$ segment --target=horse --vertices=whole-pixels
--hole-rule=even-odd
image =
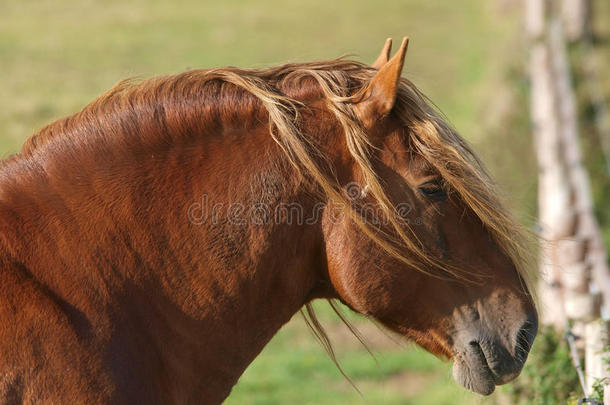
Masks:
[[[21,150],[0,163],[0,397],[3,403],[169,404],[174,403],[221,404],[246,368],[281,327],[303,307],[309,312],[319,333],[324,334],[311,307],[312,299],[335,299],[443,359],[453,360],[453,378],[469,390],[485,395],[519,375],[538,329],[529,234],[513,217],[475,152],[410,81],[401,77],[408,41],[406,37],[393,57],[389,39],[372,66],[344,58],[255,69],[216,68],[119,83],[76,114],[49,124],[26,141]]]

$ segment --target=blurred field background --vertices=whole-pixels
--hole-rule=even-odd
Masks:
[[[522,33],[520,1],[504,0],[464,0],[460,1],[394,0],[376,2],[347,0],[298,2],[229,0],[221,1],[180,0],[176,1],[0,0],[0,153],[5,156],[18,150],[23,141],[44,124],[73,113],[121,79],[175,73],[191,68],[223,66],[259,67],[286,62],[333,58],[347,53],[367,63],[375,59],[386,37],[412,37],[404,74],[415,83],[439,106],[456,128],[474,144],[502,184],[525,221],[532,222],[536,204],[536,169],[529,131],[526,81],[523,74],[527,51]],[[319,306],[320,316],[335,344],[341,364],[361,392],[360,396],[341,375],[298,315],[286,325],[245,373],[229,399],[227,404],[469,404],[502,402],[496,395],[484,400],[454,384],[449,366],[423,351],[381,332],[374,324],[355,315],[348,316],[362,332],[377,358],[372,358],[323,302]],[[593,181],[606,238],[610,240],[610,210],[605,202],[610,194],[607,183]],[[596,21],[598,31],[609,40],[610,6],[599,0]],[[595,47],[601,61],[610,62],[608,42]],[[610,90],[609,75],[605,74],[603,87]],[[606,63],[601,70],[607,74],[610,63]]]

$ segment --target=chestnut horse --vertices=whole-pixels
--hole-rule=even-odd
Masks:
[[[0,164],[0,395],[3,403],[147,403],[222,403],[241,374],[284,323],[315,298],[337,299],[441,357],[453,359],[455,380],[467,388],[484,395],[519,375],[538,327],[527,262],[528,251],[522,230],[499,201],[495,187],[472,150],[441,118],[412,83],[400,78],[406,51],[407,40],[390,60],[390,40],[372,67],[344,59],[257,69],[222,68],[196,71],[134,83],[122,82],[77,113],[47,126],[27,141],[20,152]]]

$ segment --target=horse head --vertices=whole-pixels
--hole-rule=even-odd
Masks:
[[[338,171],[344,191],[344,200],[330,203],[323,224],[329,278],[338,298],[356,311],[376,319],[391,329],[413,340],[433,354],[454,359],[453,372],[455,380],[466,388],[481,394],[491,394],[496,386],[513,380],[520,372],[537,331],[537,319],[530,278],[523,260],[527,253],[523,233],[499,201],[493,183],[468,145],[425,103],[423,98],[412,85],[400,77],[407,46],[406,38],[396,55],[389,60],[389,41],[374,66],[377,70],[348,100],[359,124],[360,138],[354,137],[352,148],[356,157]],[[349,215],[335,215],[340,204],[348,204]],[[358,155],[368,144],[370,153]]]

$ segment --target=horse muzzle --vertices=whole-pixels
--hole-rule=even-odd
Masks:
[[[496,386],[507,383],[518,377],[526,360],[538,328],[538,317],[534,314],[526,319],[516,331],[505,336],[493,333],[482,327],[475,328],[475,333],[464,330],[455,337],[454,344],[454,355],[453,376],[457,383],[474,392],[484,395],[489,395],[494,392]]]

